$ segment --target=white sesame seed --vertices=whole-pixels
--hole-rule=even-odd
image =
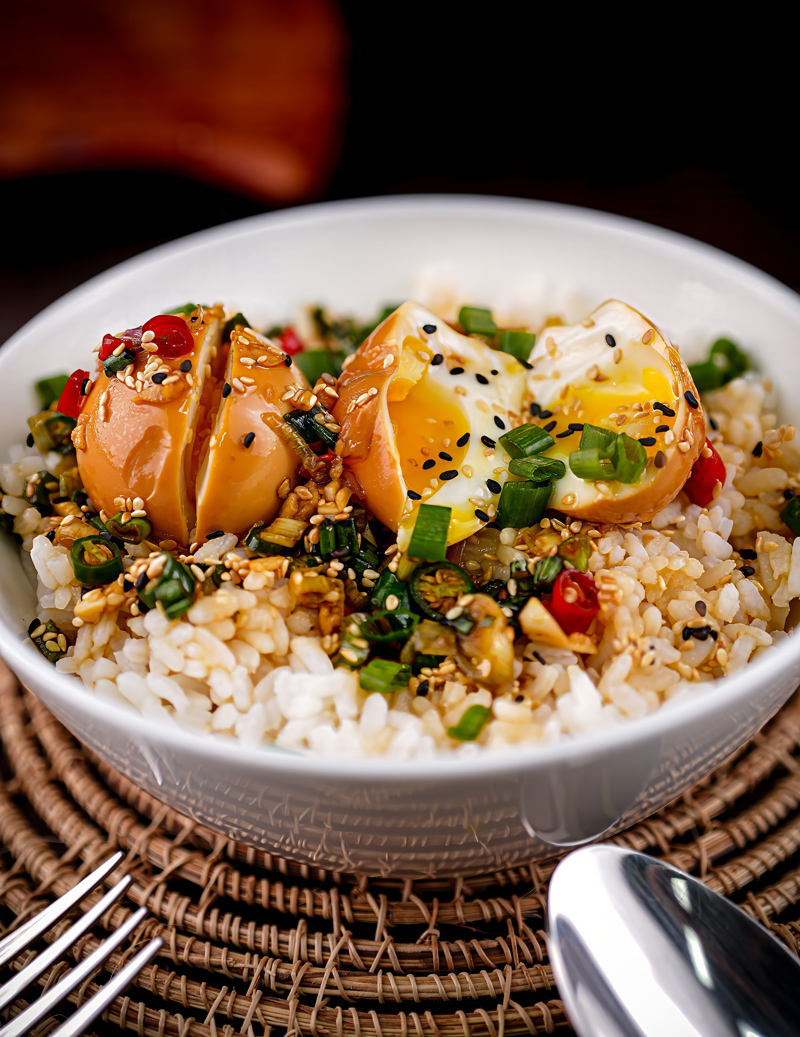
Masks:
[[[151,329],[142,334],[141,340],[143,344],[151,342],[155,337],[154,333]]]

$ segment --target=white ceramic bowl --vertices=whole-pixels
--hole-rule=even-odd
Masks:
[[[24,636],[36,603],[20,568],[14,543],[0,543],[0,652],[17,674],[79,739],[137,784],[167,804],[228,836],[303,862],[360,873],[410,876],[475,872],[513,865],[633,823],[673,799],[732,753],[780,707],[800,681],[800,637],[764,654],[738,675],[703,689],[697,697],[618,728],[561,745],[480,758],[403,763],[308,758],[271,749],[243,749],[229,740],[165,727],[101,701],[47,663]],[[707,341],[728,333],[749,349],[784,392],[784,417],[800,422],[800,404],[794,397],[800,378],[800,299],[773,279],[723,254],[666,232],[610,216],[540,203],[482,198],[412,197],[327,204],[257,217],[190,237],[128,261],[67,295],[28,324],[0,352],[0,454],[19,437],[35,404],[32,383],[37,374],[82,366],[99,336],[190,298],[222,300],[265,322],[288,316],[295,305],[316,300],[368,316],[381,303],[411,296],[421,266],[448,272],[472,301],[490,303],[537,294],[554,299],[552,309],[574,306],[574,292],[590,307],[612,296],[623,298],[663,326],[679,343]]]

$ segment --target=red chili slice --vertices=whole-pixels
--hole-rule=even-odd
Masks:
[[[555,580],[552,595],[549,601],[542,600],[567,635],[574,633],[585,633],[594,617],[599,611],[599,604],[593,575],[575,569],[564,569]]]
[[[690,475],[683,488],[692,503],[701,507],[705,507],[711,503],[714,498],[714,491],[717,484],[724,484],[727,475],[724,463],[712,444],[706,439],[705,448],[710,451],[710,456],[704,456],[705,450],[694,464]]]
[[[190,353],[194,347],[194,340],[185,321],[179,316],[162,314],[153,317],[142,326],[142,336],[149,331],[153,332],[154,337],[152,341],[157,345],[157,355],[168,358],[176,358]]]
[[[73,419],[77,419],[86,397],[81,391],[84,381],[88,381],[91,386],[89,372],[79,368],[69,376],[58,402],[57,407],[58,412]]]
[[[288,355],[293,356],[303,351],[306,347],[297,335],[293,327],[287,326],[278,337],[282,348]]]
[[[121,344],[125,347],[137,352],[141,346],[142,326],[134,329],[128,329],[119,337],[113,335],[107,334],[103,337],[99,353],[99,358],[102,363],[110,357],[114,350]]]

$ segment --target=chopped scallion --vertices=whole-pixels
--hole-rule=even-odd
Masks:
[[[370,692],[379,692],[383,694],[391,694],[406,687],[412,676],[412,672],[409,666],[393,661],[381,659],[373,659],[359,672],[359,680],[362,690]]]
[[[642,444],[625,433],[620,433],[617,438],[612,458],[615,472],[615,479],[621,483],[630,484],[635,483],[640,477],[645,467],[647,460],[646,450]]]
[[[554,438],[543,428],[530,422],[509,431],[500,437],[499,441],[508,454],[513,458],[530,457],[542,453],[554,445]]]
[[[614,464],[603,449],[596,447],[576,450],[569,457],[570,470],[579,478],[586,480],[615,479],[615,469]]]
[[[415,676],[419,675],[423,668],[437,669],[439,665],[446,660],[446,656],[420,653],[415,654],[412,664],[412,671]]]
[[[575,568],[583,572],[587,572],[589,559],[592,553],[592,542],[586,534],[578,534],[568,538],[562,542],[558,549],[558,556],[568,562]]]
[[[407,553],[411,557],[429,561],[442,561],[446,558],[447,538],[451,513],[451,509],[447,507],[424,504],[420,504],[414,528],[409,544]]]
[[[40,380],[35,383],[35,388],[40,400],[43,411],[48,409],[51,405],[59,400],[68,379],[69,375],[65,373],[52,376]]]
[[[491,310],[484,308],[465,306],[459,310],[458,321],[464,329],[467,334],[475,334],[489,337],[495,335],[499,329],[493,319]]]
[[[450,738],[461,741],[476,741],[492,714],[491,708],[476,704],[469,707],[462,715],[457,724],[448,728],[447,733]]]
[[[721,387],[742,374],[750,368],[749,356],[728,338],[720,338],[713,343],[708,360],[688,367],[696,388],[701,393]]]
[[[541,559],[535,563],[532,582],[534,587],[538,588],[552,584],[563,567],[562,559],[557,555],[555,556]]]
[[[511,474],[522,477],[537,483],[545,483],[561,479],[566,473],[566,466],[564,462],[556,458],[535,457],[513,458],[510,462],[508,467]]]
[[[800,497],[795,496],[791,498],[780,513],[780,518],[789,529],[796,535],[800,535]]]
[[[580,449],[597,449],[606,450],[613,447],[617,437],[616,433],[599,426],[588,424],[585,423],[581,434]]]
[[[327,373],[337,377],[340,373],[342,363],[346,356],[345,352],[335,352],[325,349],[304,350],[293,357],[294,364],[300,369],[312,387],[317,382],[323,373]]]
[[[527,361],[535,345],[536,335],[530,332],[514,330],[505,330],[499,334],[499,349],[504,352],[513,356],[518,360]]]
[[[369,616],[359,624],[360,633],[363,638],[372,643],[388,643],[409,637],[420,622],[420,616],[408,611],[398,609],[392,610],[382,610]]]
[[[552,493],[552,484],[537,485],[532,482],[505,481],[498,505],[497,521],[502,527],[523,528],[535,525],[542,518],[547,507]]]

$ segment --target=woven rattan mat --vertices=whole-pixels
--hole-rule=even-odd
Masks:
[[[140,904],[152,912],[131,946],[108,962],[115,969],[136,945],[160,931],[166,937],[163,951],[93,1029],[95,1034],[189,1035],[294,1034],[316,1037],[469,1037],[572,1032],[552,980],[543,928],[547,880],[554,861],[464,880],[379,881],[303,867],[226,840],[159,804],[82,749],[50,713],[3,671],[0,675],[0,732],[3,750],[0,811],[0,924],[26,917],[63,892],[116,848],[126,851],[134,881],[124,899],[103,918],[103,926],[74,946],[73,959],[82,959]],[[800,932],[800,692],[761,733],[690,794],[613,840],[687,869],[733,899],[797,952]],[[52,984],[71,964],[66,961],[45,974],[42,984]],[[106,973],[79,989],[75,1002],[89,997]]]

